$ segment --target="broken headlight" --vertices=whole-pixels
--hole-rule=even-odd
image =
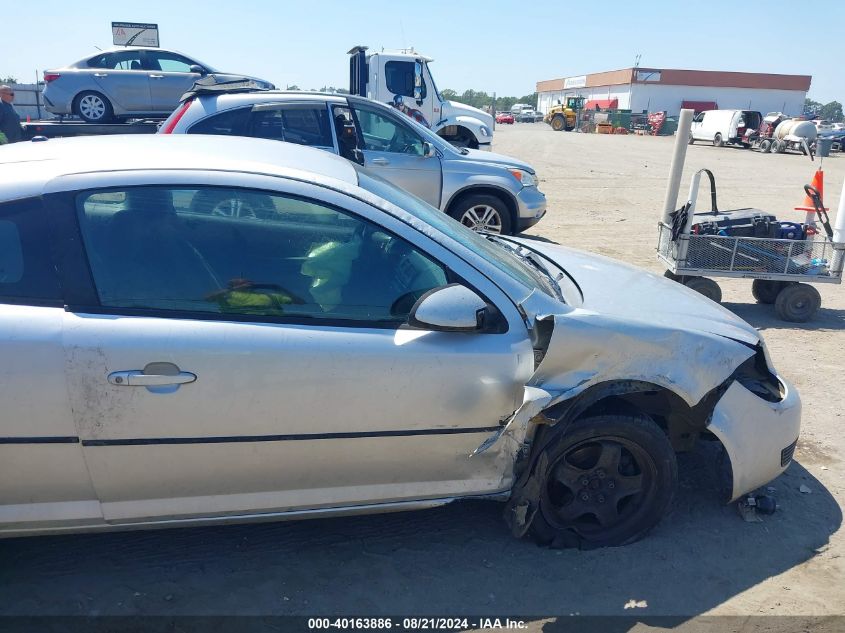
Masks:
[[[734,379],[747,389],[759,397],[770,402],[779,402],[783,399],[782,385],[776,376],[770,368],[765,350],[762,344],[758,344],[755,348],[755,354],[738,367],[734,373]]]

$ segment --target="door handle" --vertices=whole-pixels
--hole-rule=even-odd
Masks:
[[[197,375],[187,371],[179,371],[178,367],[171,363],[151,363],[143,369],[131,369],[123,371],[114,371],[109,374],[109,383],[122,387],[163,387],[173,385],[182,385],[196,381]]]
[[[106,77],[109,75],[106,73],[94,73],[94,76],[97,77]]]
[[[389,160],[385,158],[382,157],[371,159],[371,163],[375,165],[387,165],[389,164]]]
[[[152,78],[162,78],[165,76],[161,74],[150,74],[149,77]]]

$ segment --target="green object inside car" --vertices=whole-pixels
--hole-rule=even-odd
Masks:
[[[270,315],[277,315],[284,314],[284,305],[295,303],[295,299],[288,294],[282,289],[272,285],[262,285],[243,280],[233,280],[227,289],[211,295],[208,299],[218,303],[223,313]]]

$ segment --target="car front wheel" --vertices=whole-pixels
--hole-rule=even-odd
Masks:
[[[620,546],[638,540],[660,521],[669,507],[677,485],[677,464],[674,451],[666,435],[649,417],[642,415],[602,415],[578,420],[573,423],[545,448],[548,466],[539,499],[538,509],[530,528],[533,538],[542,545],[558,543],[590,547]]]
[[[459,221],[464,225],[474,230],[500,234],[511,234],[510,212],[506,204],[497,196],[486,194],[474,194],[462,198],[455,204],[450,212],[451,216]]]

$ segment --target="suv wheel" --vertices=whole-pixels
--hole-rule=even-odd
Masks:
[[[464,225],[474,230],[500,234],[511,234],[511,226],[510,211],[501,198],[488,194],[472,194],[460,199],[453,206],[450,212],[451,216],[459,221]]]

